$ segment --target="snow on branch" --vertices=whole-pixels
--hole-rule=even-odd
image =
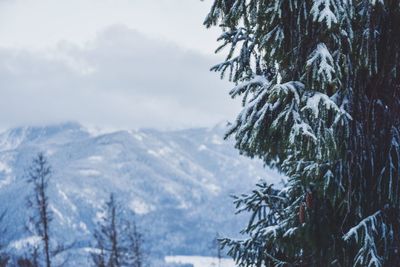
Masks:
[[[296,143],[295,142],[296,137],[301,135],[304,136],[308,137],[315,141],[317,141],[317,138],[312,129],[310,125],[302,121],[296,119],[296,124],[295,122],[290,133],[289,141],[292,143]]]
[[[384,0],[370,0],[370,1],[372,5],[377,5],[375,4],[379,3],[383,5],[384,5]]]
[[[313,7],[312,5],[311,13],[313,16],[313,20],[316,21],[321,22],[325,21],[328,28],[329,29],[330,29],[333,23],[338,23],[338,19],[334,13],[331,9],[331,7],[336,7],[335,3],[333,1],[329,0],[314,0]]]
[[[380,226],[384,229],[388,228],[383,222],[379,222],[382,212],[378,210],[377,212],[369,216],[364,219],[357,225],[350,229],[343,237],[344,241],[349,241],[353,237],[357,244],[360,244],[361,246],[357,254],[355,259],[354,266],[360,265],[364,266],[373,267],[371,266],[379,267],[383,266],[382,258],[378,254],[377,241],[375,236],[379,234],[378,231]],[[383,239],[385,239],[385,232],[382,236]]]
[[[231,90],[229,94],[233,97],[234,97],[243,93],[248,90],[253,86],[260,86],[265,88],[269,86],[271,84],[270,83],[265,76],[257,75],[250,80],[242,83],[238,85]]]
[[[289,226],[288,215],[293,215],[293,207],[287,211],[288,203],[287,192],[283,190],[274,188],[273,184],[268,184],[264,181],[260,181],[256,186],[258,187],[250,193],[235,197],[235,202],[238,214],[245,211],[250,213],[250,219],[247,227],[240,232],[249,237],[241,240],[226,238],[221,240],[222,247],[229,247],[228,255],[232,256],[239,266],[260,266],[268,262],[273,264],[273,266],[288,266],[288,262],[278,259],[280,256],[281,245],[279,241],[280,237],[287,232],[287,236],[295,234],[297,228]]]
[[[307,61],[307,67],[311,66],[312,68],[313,66],[313,72],[314,78],[322,80],[324,82],[332,82],[333,76],[335,72],[334,65],[334,61],[332,56],[328,49],[324,43],[319,43],[316,49],[311,53],[310,57]]]
[[[377,218],[381,213],[381,211],[378,211],[372,215],[369,216],[364,219],[357,225],[350,229],[343,237],[343,238],[345,241],[349,241],[350,238],[354,236],[354,237],[357,243],[359,239],[358,237],[358,233],[360,230],[361,229],[368,230],[369,225],[371,225],[372,229],[376,230],[376,228],[375,226],[377,222]]]
[[[332,109],[333,110],[338,113],[342,112],[341,111],[334,101],[333,101],[325,94],[317,92],[315,92],[312,96],[308,97],[306,102],[306,106],[303,107],[302,110],[311,110],[315,118],[318,118],[320,110],[319,106],[321,105],[327,109],[328,110]]]

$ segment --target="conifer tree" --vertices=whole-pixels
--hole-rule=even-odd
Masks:
[[[0,213],[0,267],[6,267],[10,257],[9,256],[4,250],[6,245],[6,241],[4,238],[4,237],[6,234],[6,230],[7,230],[4,224],[4,220],[6,213],[6,211]]]
[[[216,255],[215,255],[218,261],[217,267],[221,267],[222,255],[222,248],[220,242],[221,235],[217,232],[214,239],[213,238],[212,244],[212,248],[215,249]]]
[[[242,266],[395,266],[399,263],[400,189],[400,78],[400,2],[396,0],[215,0],[205,21],[207,27],[220,26],[223,33],[219,39],[222,43],[217,52],[227,49],[227,60],[211,68],[237,84],[230,92],[232,97],[243,97],[243,109],[226,134],[235,138],[237,148],[246,156],[262,158],[266,165],[277,169],[289,178],[283,190],[261,182],[251,194],[241,196],[235,200],[238,210],[251,212],[250,222],[242,232],[249,236],[243,240],[224,239],[223,244],[230,249],[229,253]]]
[[[32,212],[29,221],[28,230],[38,236],[42,239],[43,247],[44,261],[46,267],[51,267],[51,260],[52,252],[50,246],[51,242],[50,237],[50,226],[52,219],[52,214],[49,207],[49,200],[47,191],[50,177],[51,177],[51,168],[46,158],[43,153],[39,153],[36,158],[34,158],[32,165],[29,170],[28,177],[28,181],[33,187],[33,194],[28,200],[28,207]],[[37,251],[35,247],[33,251]]]
[[[110,198],[105,204],[103,210],[104,213],[99,223],[98,228],[95,232],[94,236],[96,243],[97,252],[92,254],[93,263],[97,267],[144,267],[143,239],[142,234],[137,230],[137,226],[133,218],[133,214],[127,212],[122,208],[121,204],[116,201],[114,194],[110,194]]]
[[[125,221],[125,230],[126,248],[125,265],[123,266],[138,267],[144,267],[145,263],[145,257],[143,245],[144,243],[143,236],[138,230],[137,224],[134,220],[130,219],[130,220]]]
[[[99,228],[94,234],[97,243],[97,247],[101,252],[93,255],[93,259],[96,266],[103,266],[104,264],[108,267],[120,267],[122,262],[122,251],[123,249],[120,245],[120,238],[121,238],[119,230],[120,230],[120,208],[117,203],[115,199],[114,194],[111,194],[109,200],[105,204],[104,215],[101,222],[99,224]]]

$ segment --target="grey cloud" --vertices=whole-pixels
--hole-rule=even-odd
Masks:
[[[54,50],[38,52],[0,49],[0,99],[4,102],[0,106],[0,125],[4,127],[17,124],[53,122],[63,120],[76,120],[85,123],[123,128],[152,127],[168,128],[210,125],[222,120],[233,118],[238,109],[238,104],[230,99],[227,92],[230,86],[227,82],[220,81],[218,75],[208,71],[211,65],[217,63],[218,57],[205,56],[196,52],[184,50],[174,44],[155,39],[151,39],[140,33],[121,25],[115,25],[98,34],[96,39],[82,47],[69,43],[60,43]]]

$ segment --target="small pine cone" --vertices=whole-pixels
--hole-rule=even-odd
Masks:
[[[303,202],[300,206],[299,213],[299,220],[302,225],[305,221],[305,205]]]
[[[311,209],[313,205],[313,197],[311,192],[308,192],[306,196],[306,205],[308,209]]]

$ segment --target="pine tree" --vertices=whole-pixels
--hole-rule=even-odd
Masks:
[[[28,177],[28,181],[33,187],[33,195],[28,200],[28,207],[32,212],[29,222],[28,229],[33,233],[42,239],[44,259],[46,267],[51,267],[51,258],[52,252],[50,246],[51,242],[50,237],[50,224],[52,220],[52,214],[49,207],[49,199],[47,190],[52,171],[50,166],[46,158],[43,153],[39,153],[36,158],[34,158],[32,165],[29,170]],[[35,254],[35,260],[37,257],[37,253],[36,248],[34,248]]]
[[[6,215],[6,211],[0,213],[0,267],[6,267],[10,257],[9,256],[5,251],[3,251],[6,245],[6,241],[5,241],[4,237],[6,234],[7,230],[5,226],[4,225],[4,219]]]
[[[144,240],[143,239],[143,235],[139,232],[135,220],[129,220],[125,222],[125,227],[126,251],[125,262],[124,260],[125,266],[136,267],[144,267],[145,261],[145,255],[143,249]]]
[[[222,43],[217,52],[227,48],[227,59],[211,69],[229,75],[229,79],[237,85],[230,92],[232,97],[243,96],[243,109],[226,134],[235,138],[237,148],[248,157],[260,157],[266,165],[277,169],[289,178],[283,190],[261,182],[251,194],[238,197],[235,201],[239,211],[251,212],[251,220],[243,232],[249,237],[244,240],[225,239],[223,243],[237,262],[243,266],[395,266],[399,263],[400,185],[400,81],[398,72],[400,63],[400,3],[396,0],[215,0],[205,21],[206,26],[220,25],[223,33],[219,39]]]
[[[96,240],[98,249],[100,249],[101,253],[93,255],[94,262],[98,266],[104,265],[108,267],[120,267],[122,262],[122,253],[123,249],[120,245],[120,224],[119,220],[121,215],[119,206],[115,199],[114,194],[111,194],[108,202],[106,202],[104,211],[105,213],[99,226],[99,230],[95,232],[94,236]]]
[[[221,267],[222,255],[222,250],[220,242],[221,237],[219,233],[217,232],[214,239],[213,238],[212,245],[213,249],[215,249],[216,255],[215,255],[218,261],[217,267]]]
[[[93,263],[97,267],[144,267],[143,239],[142,234],[138,231],[137,226],[133,218],[133,214],[127,212],[122,208],[121,204],[116,201],[114,194],[110,194],[109,200],[105,204],[103,211],[104,213],[99,223],[98,228],[93,235],[96,241],[95,245],[97,252],[92,254]]]

